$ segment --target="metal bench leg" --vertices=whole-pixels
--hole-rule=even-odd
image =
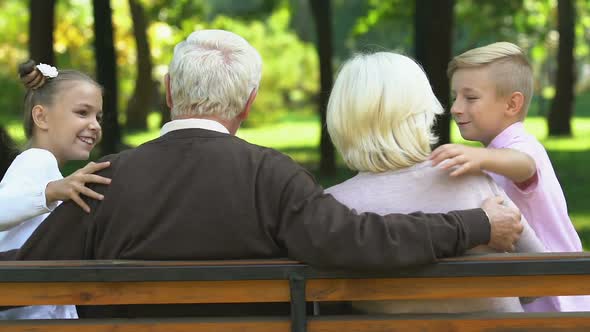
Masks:
[[[294,273],[289,276],[290,289],[291,301],[291,332],[306,332],[307,328],[307,318],[305,296],[305,279],[303,276],[296,273]]]

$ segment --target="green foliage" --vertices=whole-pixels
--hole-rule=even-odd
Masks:
[[[502,40],[518,43],[517,39],[518,35],[514,29],[519,26],[518,15],[521,8],[524,0],[483,0],[479,1],[475,0],[465,0],[461,1],[457,1],[455,6],[456,24],[456,32],[454,49],[456,53],[460,53],[472,48]]]
[[[207,3],[203,1],[185,0],[178,0],[174,1],[166,0],[142,0],[148,15],[153,21],[158,21],[179,28],[184,20],[199,17],[204,17],[205,13],[207,10]]]
[[[289,109],[310,108],[319,88],[318,63],[316,52],[312,44],[300,40],[290,27],[291,15],[287,0],[278,1],[260,0],[240,2],[222,1],[215,2],[187,0],[140,0],[146,11],[149,22],[148,34],[154,67],[153,78],[161,82],[172,56],[174,46],[194,30],[211,28],[231,30],[245,37],[260,51],[264,62],[261,87],[248,125],[256,125],[274,120]],[[55,45],[57,68],[74,68],[94,75],[93,27],[92,4],[90,0],[57,1],[56,10]],[[4,88],[0,100],[0,107],[12,113],[13,117],[20,116],[22,99],[22,89],[15,74],[17,64],[27,57],[27,38],[28,14],[27,2],[18,0],[0,1],[0,26],[5,42],[0,45],[0,83]],[[136,74],[136,47],[132,31],[133,27],[127,1],[111,1],[113,16],[119,87],[119,118],[124,122],[126,105],[133,91]],[[161,100],[164,87],[160,86]]]
[[[0,93],[0,108],[1,112],[9,114],[14,118],[20,118],[20,115],[23,114],[23,108],[22,103],[24,96],[24,89],[18,80],[11,77],[7,75],[0,75],[0,85],[2,88],[2,93]],[[12,74],[12,76],[17,76],[16,74]]]
[[[205,22],[198,25],[188,21],[183,22],[183,34],[186,35],[198,28],[224,29],[235,32],[249,41],[261,54],[263,61],[263,72],[261,86],[249,120],[245,122],[247,126],[255,126],[265,122],[272,122],[289,109],[305,107],[309,105],[319,86],[318,65],[317,55],[314,47],[309,43],[303,43],[289,27],[290,13],[288,7],[283,6],[278,8],[264,20],[246,21],[236,19],[223,15],[218,15],[211,23]]]
[[[28,13],[28,7],[26,2],[22,1],[0,1],[0,31],[2,31],[2,43],[0,43],[0,75],[15,76],[17,71],[16,67],[20,62],[24,60],[27,55],[28,27],[28,15],[23,15],[23,13]]]
[[[8,2],[0,2],[0,29],[3,41],[0,45],[0,85],[2,88],[2,93],[0,93],[0,107],[1,113],[7,114],[20,118],[22,111],[22,100],[24,93],[24,89],[18,80],[17,65],[27,58],[27,29],[28,23],[27,16],[21,14],[28,11],[26,2],[18,1],[10,1]]]
[[[454,54],[458,54],[472,48],[499,41],[508,41],[519,45],[529,54],[535,75],[535,93],[537,102],[534,106],[539,114],[546,114],[549,103],[546,99],[551,98],[555,90],[554,86],[559,35],[557,31],[557,0],[455,0],[455,21]],[[401,0],[387,1],[369,0],[367,13],[359,17],[352,33],[353,42],[349,43],[354,49],[366,43],[364,38],[378,42],[383,46],[406,54],[412,48],[413,22],[414,9],[413,2]],[[590,3],[586,0],[576,0],[575,56],[578,75],[577,91],[587,91],[590,87],[590,71],[588,67],[588,61],[590,33]],[[385,32],[382,36],[379,31]]]
[[[54,48],[56,55],[56,65],[58,68],[73,68],[87,73],[94,76],[95,69],[94,62],[94,54],[91,36],[93,36],[93,23],[92,8],[89,0],[77,0],[73,1],[56,1],[54,40]]]
[[[227,15],[236,18],[252,20],[263,19],[277,9],[277,8],[286,4],[286,0],[255,0],[245,1],[223,0],[218,0],[214,2],[208,2],[209,10],[208,17],[214,17],[218,15]]]
[[[357,49],[361,51],[379,51],[384,49],[393,50],[402,53],[408,54],[413,48],[412,44],[414,31],[413,22],[414,8],[414,4],[408,5],[408,1],[400,0],[388,1],[368,0],[369,8],[366,15],[358,18],[350,36],[351,41],[349,44],[353,49]]]

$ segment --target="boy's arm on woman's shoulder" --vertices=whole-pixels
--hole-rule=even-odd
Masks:
[[[451,176],[456,176],[481,171],[486,171],[498,174],[506,177],[518,184],[534,178],[536,171],[536,164],[534,159],[526,153],[513,149],[509,149],[505,148],[499,149],[465,146],[460,144],[446,144],[439,147],[433,151],[430,158],[435,166],[441,164],[440,167],[444,169],[452,169]]]
[[[516,142],[507,147],[511,150],[516,151],[528,156],[533,160],[535,169],[531,177],[523,181],[513,181],[516,188],[523,192],[530,192],[535,190],[543,175],[542,169],[544,168],[549,158],[543,146],[537,141],[523,141],[521,142]]]
[[[508,148],[494,149],[486,149],[488,152],[488,157],[482,166],[484,170],[505,176],[517,184],[523,184],[535,178],[536,174],[536,162],[529,154],[515,149]]]

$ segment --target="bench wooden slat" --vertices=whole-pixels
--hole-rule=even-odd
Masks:
[[[259,302],[287,302],[291,299],[288,280],[254,280],[252,281],[238,281],[154,282],[94,282],[34,283],[0,283],[0,306],[17,305],[62,304],[93,304],[97,305],[110,304],[141,304],[194,303],[236,303]]]
[[[443,315],[358,316],[319,317],[309,319],[308,332],[381,332],[386,331],[415,332],[452,332],[541,331],[584,332],[590,330],[590,315],[586,313],[564,313],[560,314],[469,314]],[[114,331],[121,332],[147,331],[154,332],[261,332],[290,332],[290,323],[288,318],[278,318],[252,317],[254,318],[184,319],[143,319],[125,320],[121,319],[87,320],[47,320],[0,322],[0,332],[110,332]]]
[[[558,295],[583,295],[590,294],[590,275],[561,275],[563,276],[471,277],[441,278],[407,278],[385,279],[323,279],[309,280],[306,289],[308,301],[379,300],[412,299],[435,299],[524,296],[528,297]]]
[[[522,332],[528,331],[541,332],[555,331],[572,332],[585,332],[590,330],[590,317],[588,313],[534,314],[516,314],[512,313],[506,314],[491,313],[491,314],[420,315],[380,316],[340,316],[332,320],[328,317],[310,321],[309,332],[398,332]]]
[[[94,282],[32,283],[0,283],[0,306],[44,304],[121,304],[194,303],[287,302],[291,299],[287,280],[260,280],[240,281],[191,281],[162,282]],[[384,300],[407,299],[435,299],[514,296],[581,295],[590,294],[590,275],[567,275],[563,276],[495,277],[363,279],[312,279],[307,282],[305,298],[309,301]]]
[[[139,331],[160,332],[242,332],[290,332],[290,320],[286,318],[263,318],[245,319],[218,318],[218,320],[210,319],[137,319],[130,320],[120,319],[104,319],[66,320],[39,320],[0,322],[0,332],[114,332],[135,332]]]

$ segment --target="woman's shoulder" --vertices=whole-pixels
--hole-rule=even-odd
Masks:
[[[481,199],[500,194],[501,190],[490,176],[484,173],[469,174],[458,176],[450,176],[452,170],[444,169],[439,166],[434,166],[430,163],[426,162],[421,167],[417,167],[413,172],[410,172],[404,181],[409,186],[406,190],[412,186],[421,188],[415,190],[418,194],[434,197],[443,201],[451,200],[454,201],[475,202],[479,203]],[[422,192],[424,190],[428,191],[426,193]]]
[[[340,183],[331,186],[325,189],[325,192],[333,195],[337,195],[341,193],[345,193],[350,191],[357,187],[359,183],[359,182],[363,182],[360,179],[358,174]]]
[[[330,194],[346,205],[359,209],[377,212],[382,214],[396,212],[405,213],[419,210],[425,212],[446,212],[452,210],[474,208],[479,207],[484,199],[497,195],[500,191],[491,178],[485,174],[469,175],[457,177],[451,177],[448,170],[433,166],[428,161],[401,170],[378,173],[361,173],[350,179],[327,189],[326,193]]]

